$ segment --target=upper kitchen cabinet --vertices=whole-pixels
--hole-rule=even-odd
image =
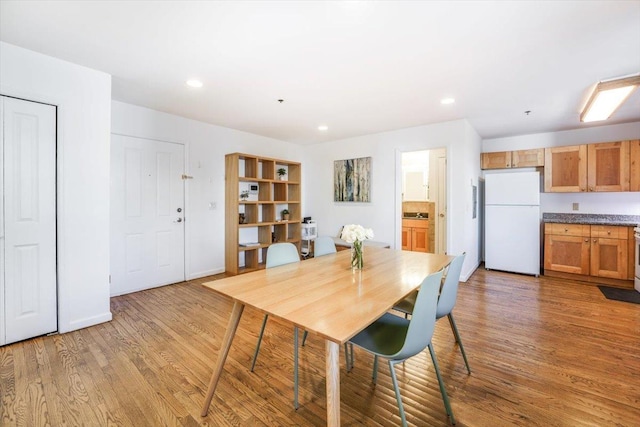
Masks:
[[[502,152],[495,152],[481,153],[481,169],[502,169],[511,167],[511,151],[504,151]]]
[[[587,145],[555,147],[545,149],[545,163],[544,180],[545,192],[583,192],[587,190]]]
[[[535,149],[512,151],[511,157],[512,159],[512,168],[531,167],[541,167],[545,165],[544,149],[540,148],[541,149]]]
[[[629,169],[630,165],[629,150],[629,141],[616,142],[593,144],[588,145],[588,165],[587,169],[588,173],[588,192],[612,192],[629,191]]]
[[[629,191],[640,191],[640,140],[633,140],[629,141],[630,157],[630,180]]]
[[[531,149],[527,150],[510,151],[496,152],[481,153],[481,169],[499,169],[512,168],[533,167],[544,166],[544,149]]]
[[[640,191],[639,189],[633,190],[630,185],[630,167],[638,168],[630,154],[630,147],[635,141],[620,141],[585,145],[545,148],[545,192],[610,192],[633,191]],[[634,174],[639,174],[634,168]]]

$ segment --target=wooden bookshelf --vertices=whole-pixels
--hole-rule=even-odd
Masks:
[[[301,206],[301,163],[239,153],[225,155],[225,269],[227,274],[238,274],[264,268],[267,249],[273,242],[291,242],[300,250],[302,213]],[[288,209],[290,213],[289,220],[283,220],[280,212],[284,209]],[[288,172],[282,181],[276,171],[282,167]],[[241,200],[240,195],[243,191],[249,191],[249,197],[245,200]],[[240,213],[244,214],[244,223],[240,223]]]

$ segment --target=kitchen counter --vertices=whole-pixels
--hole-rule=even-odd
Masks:
[[[640,215],[625,215],[603,214],[582,214],[560,213],[543,213],[543,223],[553,223],[576,224],[599,225],[624,226],[636,226],[640,225]]]

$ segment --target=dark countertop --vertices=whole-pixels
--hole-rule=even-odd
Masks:
[[[548,223],[586,224],[593,225],[632,226],[640,226],[640,215],[626,215],[604,214],[582,214],[560,213],[543,213],[543,222]]]

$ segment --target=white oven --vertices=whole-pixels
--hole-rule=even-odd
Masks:
[[[635,252],[635,271],[634,286],[637,291],[640,292],[640,225],[634,229],[634,233],[636,245]]]

